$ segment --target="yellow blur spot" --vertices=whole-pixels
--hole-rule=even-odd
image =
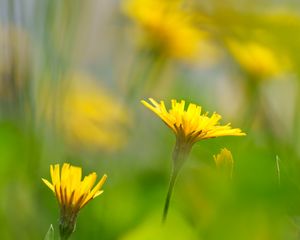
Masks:
[[[135,21],[137,25],[143,29],[147,40],[147,44],[150,44],[153,48],[170,57],[182,59],[192,59],[196,57],[199,52],[200,42],[206,38],[206,34],[198,29],[195,24],[193,15],[187,7],[183,8],[183,1],[155,0],[128,0],[124,2],[123,7],[125,14]]]
[[[40,91],[41,92],[39,104],[39,110],[41,115],[47,123],[52,123],[55,127],[59,128],[66,142],[71,148],[78,149],[94,150],[111,151],[115,151],[121,148],[127,143],[128,131],[132,121],[130,113],[124,104],[115,96],[101,85],[96,79],[85,73],[77,73],[69,74],[63,77],[62,82],[67,84],[59,86],[62,93],[55,95],[48,90],[49,86],[44,86],[45,89]],[[43,81],[47,83],[48,81]]]
[[[280,74],[288,69],[290,64],[287,58],[281,55],[277,52],[266,46],[257,42],[240,42],[233,40],[228,40],[227,42],[228,48],[231,53],[236,60],[244,69],[250,73],[264,78],[269,77]]]
[[[67,136],[67,140],[74,146],[80,145],[89,148],[99,148],[105,150],[112,151],[118,149],[127,143],[127,129],[131,121],[129,112],[124,105],[119,102],[114,96],[89,77],[81,74],[77,74],[67,77],[69,81],[71,81],[72,86],[67,90],[63,107],[62,118],[65,131]]]

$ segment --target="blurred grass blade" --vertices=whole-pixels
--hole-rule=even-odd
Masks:
[[[278,184],[280,187],[281,180],[280,167],[279,162],[280,160],[277,154],[276,157],[276,167],[278,180]]]
[[[54,240],[54,229],[52,224],[51,224],[45,236],[44,240]]]

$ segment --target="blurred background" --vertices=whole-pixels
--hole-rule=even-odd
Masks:
[[[280,1],[220,0],[85,0],[0,0],[0,224],[1,239],[43,239],[50,225],[54,225],[56,237],[59,214],[58,204],[53,194],[41,181],[41,177],[50,179],[49,164],[68,162],[82,167],[85,175],[94,170],[101,177],[105,172],[109,177],[104,186],[104,194],[94,200],[80,211],[75,232],[71,239],[142,240],[195,240],[234,240],[291,240],[300,238],[300,30],[300,2],[295,0]],[[223,116],[222,124],[230,123],[247,133],[247,137],[226,137],[201,141],[196,143],[177,180],[167,222],[162,226],[161,219],[171,166],[171,156],[175,140],[174,134],[151,112],[139,103],[149,97],[165,101],[168,106],[172,98],[200,104],[206,112],[217,112]],[[217,170],[213,157],[224,147],[231,151],[234,159],[233,177],[230,181]]]

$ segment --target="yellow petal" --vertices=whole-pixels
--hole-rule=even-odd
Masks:
[[[55,193],[54,188],[54,186],[47,180],[43,178],[42,177],[42,181]]]

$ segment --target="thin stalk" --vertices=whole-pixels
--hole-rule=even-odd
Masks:
[[[279,158],[277,154],[276,156],[276,168],[278,180],[278,186],[280,186],[281,182],[281,175],[280,171]]]
[[[164,207],[163,214],[162,222],[164,223],[166,220],[168,213],[170,202],[172,195],[175,183],[178,176],[178,174],[183,164],[186,160],[188,156],[192,146],[192,144],[187,142],[179,137],[177,137],[175,147],[173,152],[173,156],[172,173],[171,173],[169,185],[167,194]]]
[[[176,179],[177,179],[178,173],[180,171],[176,171],[173,167],[172,172],[170,178],[170,180],[167,194],[164,207],[163,214],[162,222],[164,223],[167,217],[170,201],[173,191]]]
[[[247,109],[245,113],[244,111],[244,118],[245,120],[244,125],[246,129],[250,129],[251,128],[258,113],[260,107],[261,101],[261,95],[259,81],[261,81],[262,80],[256,78],[256,77],[249,75],[248,74],[247,79],[245,92],[247,99],[247,103],[249,107]]]

